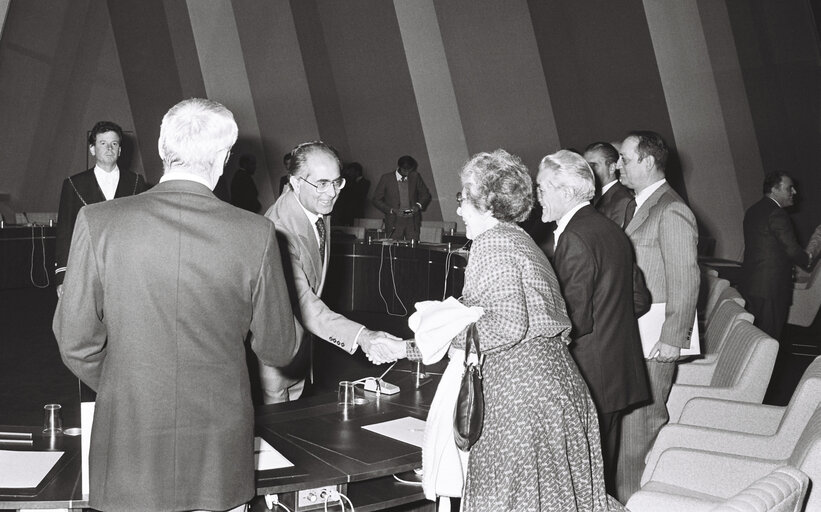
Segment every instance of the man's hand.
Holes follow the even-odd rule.
[[[58,299],[62,297],[63,291],[63,284],[61,284],[56,287],[56,291],[58,298]]]
[[[381,364],[394,361],[405,356],[405,342],[399,338],[383,331],[372,331],[365,328],[359,336],[358,342],[370,361],[375,364]]]
[[[663,343],[662,341],[658,341],[651,350],[649,356],[650,359],[654,359],[660,362],[666,363],[667,362],[673,362],[679,359],[680,357],[681,348]]]

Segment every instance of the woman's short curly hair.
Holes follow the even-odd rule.
[[[480,211],[490,211],[497,220],[508,222],[519,222],[527,219],[533,204],[533,183],[527,168],[518,157],[502,149],[498,149],[491,153],[478,153],[465,163],[460,172],[460,179],[468,201]]]

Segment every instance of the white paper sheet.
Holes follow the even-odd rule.
[[[89,475],[89,463],[90,439],[93,423],[94,413],[97,402],[81,402],[81,456],[82,478],[82,494],[84,499],[89,499],[90,490]]]
[[[59,451],[22,451],[0,450],[0,488],[36,488],[65,452]]]
[[[663,324],[665,319],[666,303],[653,303],[649,311],[638,319],[638,324],[642,345],[643,352],[645,359],[649,358],[650,352],[655,344],[659,341],[661,334]],[[690,347],[681,349],[680,356],[686,356],[697,355],[701,354],[699,333],[698,328],[698,318],[695,314],[690,341]]]
[[[387,437],[422,448],[425,426],[425,421],[412,417],[404,417],[398,419],[380,423],[362,426],[362,428]]]
[[[255,437],[255,470],[267,470],[284,468],[293,466],[293,464],[267,442],[263,439],[259,437]]]

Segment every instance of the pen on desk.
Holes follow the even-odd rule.
[[[33,445],[33,440],[31,439],[0,439],[0,444],[26,445],[30,445],[29,446]]]
[[[28,432],[4,432],[0,431],[0,438],[23,439],[32,439],[32,434]]]
[[[387,373],[393,368],[398,361],[394,361],[394,363],[389,366],[385,371],[379,378],[380,380],[384,378]]]

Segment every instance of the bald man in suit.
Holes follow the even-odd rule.
[[[636,192],[635,209],[628,207],[625,231],[634,246],[637,263],[642,272],[654,303],[665,303],[665,317],[660,336],[645,362],[651,389],[651,403],[633,409],[625,415],[622,425],[622,434],[617,476],[617,498],[624,503],[638,489],[644,466],[644,459],[662,426],[669,420],[666,405],[681,349],[689,346],[694,323],[700,276],[697,264],[697,228],[695,216],[679,195],[670,186],[664,177],[669,149],[663,138],[655,132],[638,131],[630,133],[621,146],[619,163],[622,183]]]
[[[335,150],[323,142],[315,141],[298,145],[291,152],[289,181],[290,185],[264,215],[275,224],[279,238],[296,324],[296,337],[301,347],[300,353],[291,365],[284,367],[273,367],[260,360],[260,378],[263,390],[263,399],[266,404],[295,400],[302,395],[306,378],[311,372],[312,335],[327,341],[352,355],[360,345],[372,362],[379,364],[396,359],[395,352],[401,352],[405,343],[384,332],[376,332],[331,310],[320,298],[324,287],[330,253],[330,215],[346,180],[341,177],[341,164]]]

